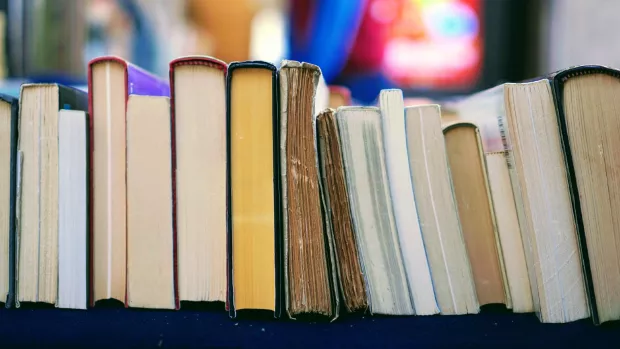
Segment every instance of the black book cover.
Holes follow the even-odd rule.
[[[5,304],[6,308],[10,308],[14,306],[15,298],[16,277],[15,273],[16,253],[16,185],[17,165],[18,113],[18,99],[4,94],[0,94],[0,100],[11,105],[10,163],[10,177],[9,214],[9,224],[8,228],[9,236],[9,253],[8,257],[9,271],[9,289]]]
[[[274,317],[279,318],[282,313],[284,288],[283,275],[282,223],[281,214],[280,172],[279,139],[279,85],[277,68],[272,64],[261,61],[247,61],[243,62],[234,62],[229,65],[226,83],[226,104],[227,114],[226,121],[227,143],[227,187],[226,191],[227,203],[227,294],[226,308],[229,312],[229,316],[233,318],[237,315],[234,302],[233,261],[232,213],[231,179],[231,86],[232,78],[236,69],[242,68],[266,69],[272,71],[272,105],[273,145],[273,183],[274,187],[275,255],[275,308]]]
[[[570,79],[574,77],[593,74],[604,74],[612,76],[616,78],[620,78],[620,71],[602,66],[589,65],[573,67],[553,73],[548,77],[551,83],[554,96],[556,112],[560,129],[560,139],[567,171],[571,201],[574,213],[575,224],[577,229],[579,248],[580,249],[585,283],[586,294],[588,299],[591,316],[595,325],[600,324],[597,307],[589,256],[580,200],[567,127],[564,109],[563,98],[563,91],[565,83]]]

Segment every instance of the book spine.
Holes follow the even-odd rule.
[[[171,175],[172,181],[172,210],[173,232],[173,278],[175,305],[176,310],[180,309],[179,287],[178,278],[178,240],[177,199],[177,188],[176,175],[177,169],[176,146],[176,130],[175,107],[174,82],[174,69],[171,64],[169,73],[170,89],[170,111],[171,133],[171,167],[172,171]]]

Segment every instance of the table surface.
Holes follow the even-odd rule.
[[[483,311],[478,315],[452,316],[404,317],[372,316],[368,314],[345,314],[332,323],[323,320],[311,321],[278,320],[254,315],[230,319],[224,310],[205,309],[185,307],[178,311],[166,311],[113,308],[96,308],[85,311],[73,310],[30,308],[0,309],[0,348],[30,347],[147,348],[197,348],[201,347],[234,348],[278,347],[323,348],[333,347],[338,348],[360,347],[375,348],[393,347],[438,348],[468,347],[477,348],[571,348],[580,346],[588,348],[620,348],[620,320],[595,327],[589,319],[567,324],[541,324],[534,314],[513,314],[505,310]]]

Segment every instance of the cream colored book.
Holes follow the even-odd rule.
[[[382,90],[380,94],[380,106],[385,156],[386,168],[395,221],[412,298],[416,315],[430,315],[438,313],[438,309],[426,253],[421,231],[411,178],[411,172],[409,164],[405,123],[403,96],[401,90]]]
[[[211,57],[191,56],[177,59],[171,63],[173,113],[175,125],[176,184],[176,196],[178,279],[178,288],[180,301],[226,301],[226,144],[227,140],[226,125],[226,64]]]
[[[173,252],[172,159],[171,126],[169,97],[131,95],[127,103],[127,282],[127,303],[128,307],[167,309],[174,309],[177,305],[175,301],[175,290]]]
[[[59,181],[58,210],[59,214],[58,225],[59,232],[58,253],[58,299],[57,304],[58,308],[86,309],[87,305],[88,275],[88,205],[88,157],[89,145],[87,116],[86,112],[77,110],[61,110],[59,114],[58,133],[59,152],[58,161]]]
[[[459,217],[452,188],[452,184],[441,123],[439,105],[423,105],[405,108],[405,126],[411,175],[421,227],[432,276],[435,293],[441,314],[448,315],[478,313],[479,308],[474,281],[466,248],[461,229]]]

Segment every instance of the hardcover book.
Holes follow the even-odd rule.
[[[269,310],[276,318],[281,315],[283,294],[281,205],[280,184],[279,129],[278,95],[279,87],[277,70],[273,65],[261,61],[233,62],[229,66],[227,81],[227,226],[227,274],[228,278],[227,307],[232,318],[241,310]]]
[[[0,93],[0,160],[3,164],[0,168],[0,197],[4,198],[0,203],[0,223],[3,228],[0,231],[0,302],[4,302],[7,309],[13,307],[15,302],[16,266],[16,193],[17,159],[18,99]]]
[[[91,197],[89,211],[91,217],[90,222],[90,292],[89,299],[92,307],[97,300],[114,299],[126,303],[127,279],[127,233],[126,140],[126,120],[127,106],[130,96],[156,96],[169,97],[170,91],[167,82],[118,57],[104,56],[90,61],[88,75],[90,131],[90,172]]]
[[[177,261],[179,297],[181,301],[226,301],[226,142],[226,84],[227,64],[214,58],[203,56],[189,56],[176,59],[170,63],[171,105],[174,144],[173,155],[173,165],[175,176],[173,188],[176,192],[174,214],[177,231]]]

